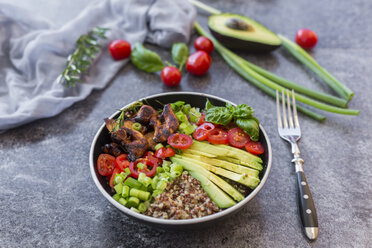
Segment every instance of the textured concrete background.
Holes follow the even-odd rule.
[[[288,145],[278,137],[276,129],[275,102],[270,98],[235,74],[215,52],[212,56],[213,64],[208,74],[199,78],[185,75],[180,86],[173,91],[197,91],[216,95],[238,103],[247,103],[253,107],[271,139],[273,150],[273,167],[268,181],[262,191],[243,210],[220,225],[202,230],[183,232],[165,231],[135,222],[123,215],[106,200],[96,188],[90,176],[88,162],[90,144],[103,119],[122,106],[141,97],[172,90],[163,86],[158,75],[146,74],[128,65],[121,70],[113,81],[103,90],[94,92],[85,100],[74,105],[56,117],[37,121],[0,135],[0,247],[372,247],[372,171],[370,153],[372,149],[371,107],[372,49],[372,2],[368,0],[347,1],[331,0],[326,1],[288,0],[235,0],[231,1],[204,1],[221,10],[244,14],[261,22],[276,32],[293,37],[297,29],[305,27],[315,30],[319,37],[319,42],[312,54],[324,67],[355,91],[355,97],[348,106],[362,110],[360,116],[356,117],[327,114],[327,122],[319,123],[302,115],[300,119],[303,135],[300,146],[305,163],[304,167],[318,212],[320,235],[316,242],[310,243],[303,237],[296,205],[296,181]],[[271,54],[262,56],[243,55],[249,60],[273,72],[315,89],[332,92],[325,84],[283,50],[279,50]],[[61,25],[78,14],[89,1],[9,0]],[[206,25],[206,16],[201,13],[197,18],[202,24]],[[170,58],[169,52],[158,49],[162,56]]]

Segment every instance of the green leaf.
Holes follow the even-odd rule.
[[[206,102],[205,109],[206,111],[211,108],[214,107],[210,102],[208,98]]]
[[[252,118],[253,114],[254,114],[254,110],[249,106],[245,104],[240,104],[234,109],[233,113],[233,117],[236,118],[246,118],[248,119]]]
[[[256,141],[258,141],[259,135],[259,125],[256,118],[248,119],[243,118],[239,118],[237,119],[236,120],[236,124],[245,132],[250,136],[251,140]]]
[[[172,56],[172,58],[175,63],[179,65],[179,69],[182,70],[182,68],[186,62],[189,55],[189,51],[187,45],[184,43],[174,43],[172,47],[172,52],[171,50]]]
[[[206,121],[209,122],[216,124],[226,125],[230,123],[232,119],[232,115],[228,108],[224,107],[212,107],[207,110],[205,118]]]
[[[141,43],[136,43],[131,53],[131,60],[133,64],[141,70],[145,71],[150,73],[153,72],[161,71],[164,67],[164,65],[159,55],[154,52],[150,50],[145,48]]]

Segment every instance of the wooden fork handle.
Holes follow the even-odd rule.
[[[299,158],[295,159],[297,179],[298,185],[298,202],[299,212],[304,231],[308,239],[313,240],[317,239],[318,233],[318,223],[317,214],[308,183],[305,176],[302,166],[303,160]]]

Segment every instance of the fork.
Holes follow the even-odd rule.
[[[318,235],[318,223],[316,211],[309,187],[303,170],[303,166],[304,160],[300,156],[300,151],[297,143],[301,136],[301,131],[298,119],[294,92],[292,89],[292,96],[293,118],[292,115],[289,90],[286,91],[287,101],[287,107],[286,104],[285,95],[283,90],[281,95],[282,103],[283,121],[281,117],[279,94],[276,90],[277,119],[278,123],[278,131],[281,138],[287,141],[291,144],[291,149],[294,156],[292,161],[295,165],[295,170],[297,175],[298,193],[298,202],[299,212],[304,232],[307,238],[314,241]],[[288,111],[288,119],[287,117],[287,113]]]

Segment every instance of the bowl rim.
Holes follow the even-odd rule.
[[[244,207],[250,200],[254,198],[263,187],[269,176],[272,164],[272,150],[270,141],[268,135],[260,123],[259,127],[263,134],[267,144],[268,152],[268,159],[265,172],[258,186],[246,197],[235,205],[220,212],[202,217],[198,218],[182,220],[176,220],[164,219],[147,216],[141,213],[137,213],[122,205],[111,197],[112,196],[104,189],[95,173],[93,157],[94,157],[94,148],[99,136],[105,127],[105,123],[103,123],[95,135],[90,148],[89,158],[90,170],[93,180],[99,190],[107,200],[117,208],[129,216],[148,222],[156,224],[177,226],[194,224],[208,222],[230,214]],[[150,98],[154,98],[167,95],[197,95],[215,99],[224,102],[229,103],[235,106],[237,105],[230,101],[220,97],[204,93],[183,91],[179,92],[170,92],[160,93],[144,97],[128,104],[120,109],[126,108],[135,102],[144,100]],[[117,115],[120,111],[118,110],[108,118],[112,118]]]

